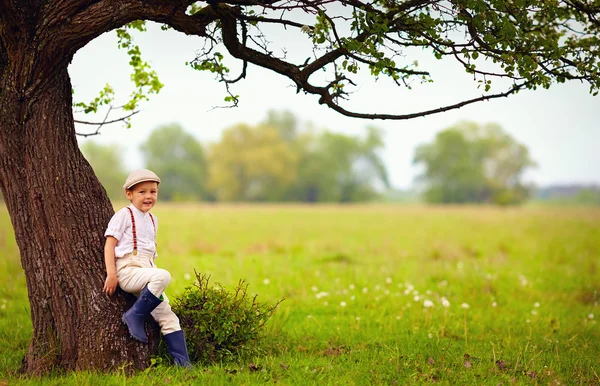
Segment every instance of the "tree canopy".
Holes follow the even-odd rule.
[[[535,164],[530,157],[528,149],[502,130],[498,125],[492,124],[481,126],[474,123],[463,122],[438,134],[433,143],[421,145],[415,152],[414,162],[423,165],[425,170],[420,178],[426,185],[425,197],[426,201],[436,203],[462,203],[473,202],[503,204],[515,204],[524,201],[528,196],[528,189],[521,180],[524,172]]]
[[[241,98],[235,93],[233,84],[246,77],[249,63],[260,66],[285,76],[296,86],[297,91],[318,96],[319,102],[346,116],[371,119],[407,119],[448,111],[476,102],[508,96],[525,89],[548,88],[554,83],[576,80],[588,83],[590,92],[597,95],[600,84],[600,23],[598,17],[600,6],[597,0],[540,1],[536,0],[466,0],[444,1],[419,0],[403,1],[320,0],[302,1],[215,0],[207,1],[148,2],[144,10],[136,9],[128,0],[121,3],[130,20],[124,17],[118,30],[119,47],[126,49],[131,58],[132,74],[135,90],[125,108],[132,111],[149,94],[158,92],[162,87],[157,75],[143,59],[139,47],[133,43],[132,30],[145,31],[145,20],[162,23],[164,29],[174,29],[189,35],[196,35],[207,39],[196,58],[188,63],[193,69],[212,72],[226,87],[226,102],[236,106]],[[415,50],[428,51],[436,58],[454,60],[468,73],[472,75],[477,89],[472,98],[431,109],[386,113],[351,110],[346,102],[361,88],[356,82],[358,72],[367,72],[380,81],[387,79],[402,88],[412,88],[421,83],[434,81],[434,75],[411,57]],[[78,102],[76,106],[89,113],[112,101],[112,89],[108,85],[96,99],[88,103]],[[302,36],[312,45],[312,52],[287,52],[286,38]],[[232,57],[242,61],[240,74],[231,75]]]
[[[151,132],[149,137],[140,147],[145,160],[146,167],[152,170],[160,176],[162,182],[160,188],[160,196],[167,200],[206,199],[210,198],[206,185],[207,173],[207,166],[203,147],[192,135],[184,131],[182,127],[176,124],[160,126]]]

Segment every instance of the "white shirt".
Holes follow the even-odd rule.
[[[104,235],[105,237],[110,236],[115,237],[118,241],[115,247],[115,257],[120,258],[126,254],[132,252],[134,248],[131,215],[127,208],[122,208],[113,215],[108,225]],[[156,233],[158,230],[158,220],[156,216],[152,216],[148,213],[144,213],[138,209],[132,204],[128,205],[132,211],[135,219],[138,253],[150,254],[152,256],[157,257],[156,248]],[[155,220],[153,225],[152,218]]]

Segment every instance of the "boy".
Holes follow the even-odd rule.
[[[171,277],[168,271],[156,267],[154,260],[157,256],[156,249],[156,234],[158,227],[158,219],[149,212],[157,201],[159,177],[150,170],[143,169],[132,172],[127,178],[124,187],[126,195],[131,204],[115,213],[108,225],[105,235],[106,240],[104,253],[107,275],[104,286],[105,293],[112,296],[118,284],[125,292],[138,294],[138,299],[130,309],[124,313],[122,320],[127,326],[131,335],[136,339],[145,343],[148,342],[144,327],[144,320],[150,313],[158,323],[170,352],[178,366],[191,366],[186,346],[185,338],[177,317],[172,311],[164,291],[170,281]]]

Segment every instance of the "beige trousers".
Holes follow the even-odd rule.
[[[154,258],[149,255],[139,253],[135,256],[130,253],[122,257],[117,259],[116,266],[118,280],[120,288],[129,293],[138,295],[143,288],[147,286],[149,291],[157,297],[163,296],[163,301],[150,313],[161,327],[161,333],[164,335],[181,330],[178,317],[173,313],[167,297],[164,291],[171,279],[170,273],[163,269],[157,268],[154,262]]]

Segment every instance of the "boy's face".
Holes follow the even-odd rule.
[[[142,182],[135,185],[126,192],[127,197],[134,206],[141,211],[145,213],[152,209],[156,202],[158,197],[158,182],[149,181],[147,182]]]

